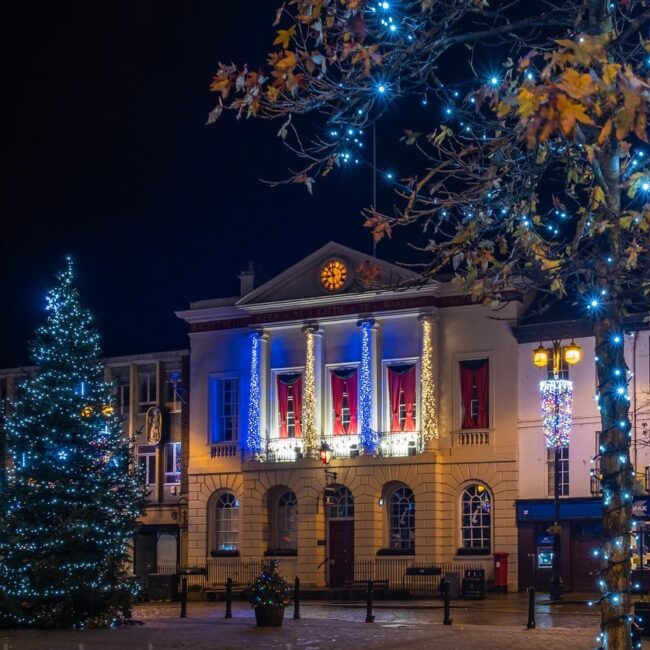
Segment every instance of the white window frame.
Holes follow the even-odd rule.
[[[477,555],[483,557],[492,555],[494,546],[494,531],[495,527],[494,504],[494,495],[492,491],[489,487],[479,480],[476,480],[465,483],[461,488],[457,498],[458,510],[457,528],[459,536],[457,549],[462,550],[475,550],[480,547],[464,546],[463,530],[467,527],[463,527],[463,496],[466,490],[473,486],[480,486],[484,488],[489,497],[490,506],[489,529],[489,534],[487,538],[489,542],[489,547],[488,552],[483,554],[471,553],[467,553],[467,555]],[[476,528],[484,528],[481,524]],[[482,539],[485,536],[481,535]]]
[[[566,360],[564,356],[564,349],[562,346],[560,354],[560,365],[558,379],[563,380],[570,380],[570,364]],[[553,352],[551,349],[549,355],[546,368],[546,380],[554,380],[553,368],[554,364]]]
[[[218,494],[211,503],[210,510],[211,525],[213,528],[212,551],[223,552],[238,551],[240,542],[239,537],[239,517],[241,506],[237,497],[232,491],[225,490]],[[228,516],[223,518],[223,522],[228,524],[223,530],[219,530],[218,519],[217,514],[219,511],[228,512]],[[218,508],[218,503],[226,497],[232,497],[232,501],[235,505],[222,508]],[[231,536],[230,542],[224,539],[220,540],[220,535]],[[220,545],[227,546],[232,546],[232,548],[219,548]]]
[[[139,445],[137,448],[136,459],[138,470],[140,472],[141,463],[141,459],[144,459],[145,471],[145,485],[148,487],[157,485],[156,476],[156,451],[154,445]],[[149,478],[150,468],[153,474],[153,482],[149,482]],[[147,449],[147,451],[139,451],[142,449]]]
[[[208,444],[226,444],[237,443],[241,437],[242,411],[242,389],[240,376],[236,373],[214,373],[209,375],[208,406]],[[237,403],[234,412],[234,416],[236,420],[233,430],[233,435],[231,440],[224,440],[224,431],[222,424],[223,414],[221,410],[222,403],[221,396],[221,382],[225,381],[235,381],[237,388]],[[215,432],[217,435],[215,440]]]
[[[270,373],[271,382],[270,391],[271,419],[270,420],[271,424],[270,429],[270,439],[280,439],[280,416],[278,396],[277,385],[277,379],[278,375],[289,374],[301,374],[303,381],[303,409],[304,407],[304,392],[305,370],[304,366],[297,366],[299,367],[281,368],[272,369]],[[302,440],[302,438],[292,438],[298,440]]]
[[[297,499],[294,491],[288,489],[278,494],[275,503],[274,539],[273,546],[273,550],[297,550]],[[291,495],[293,499],[293,504],[289,505],[280,503],[286,495]],[[283,536],[290,533],[292,534],[291,542],[284,542]]]
[[[175,470],[171,472],[167,471],[170,450],[173,449],[171,453],[172,467],[176,467],[180,462],[182,466],[182,449],[181,442],[175,441],[177,442],[171,442],[165,443],[163,456],[164,468],[164,485],[178,485],[180,482],[180,473]],[[173,475],[174,480],[169,480],[170,475]],[[178,480],[175,478],[178,473]]]
[[[421,417],[421,378],[420,357],[406,357],[400,358],[386,359],[382,360],[382,394],[386,397],[383,401],[382,424],[381,431],[389,433],[400,433],[398,432],[391,432],[392,417],[390,401],[390,395],[388,379],[388,368],[391,366],[415,365],[416,379],[416,390],[415,421],[416,427],[414,433],[420,433]]]
[[[333,435],[334,420],[332,392],[331,385],[331,371],[341,369],[355,369],[357,373],[357,413],[359,418],[360,410],[360,362],[356,361],[351,363],[340,363],[326,364],[326,390],[324,391],[325,397],[326,418],[325,419],[326,428],[325,430],[329,435]],[[359,431],[359,425],[356,434],[347,434],[349,435],[358,435]]]
[[[452,378],[453,393],[453,427],[454,431],[461,431],[463,418],[462,407],[462,397],[460,381],[460,362],[484,359],[488,359],[488,385],[489,389],[488,398],[488,426],[486,429],[490,431],[496,428],[495,423],[496,403],[497,399],[495,387],[494,374],[494,355],[492,351],[475,351],[477,352],[454,353],[451,367],[454,374]],[[480,429],[474,429],[471,431],[476,431]]]
[[[561,452],[560,459],[560,473],[561,479],[559,486],[560,487],[559,494],[560,497],[568,497],[570,494],[570,457],[569,446],[559,448]],[[547,448],[547,495],[553,498],[555,486],[554,484],[555,478],[555,448]],[[567,481],[561,481],[565,477]]]
[[[417,510],[415,507],[415,498],[413,490],[406,485],[395,485],[389,492],[385,500],[387,512],[387,527],[388,543],[386,548],[407,553],[415,554],[415,538],[417,523]],[[396,495],[404,490],[408,490],[411,494],[412,502],[414,505],[414,510],[413,514],[407,513],[407,517],[413,517],[413,527],[400,525],[393,527],[393,521],[392,502]],[[413,530],[413,537],[409,537],[409,546],[406,548],[402,548],[402,535],[398,536],[399,545],[396,549],[393,544],[392,533],[393,530]]]
[[[157,405],[158,384],[157,369],[143,371],[140,369],[144,366],[138,366],[136,376],[137,374],[137,398],[138,412],[143,413],[147,411],[149,407]],[[151,399],[152,385],[153,383],[153,400],[141,401],[141,395],[142,379],[146,378],[147,390],[147,397]]]

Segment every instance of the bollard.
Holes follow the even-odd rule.
[[[448,580],[442,578],[440,586],[443,598],[443,611],[444,609],[443,625],[448,625],[448,626],[452,624],[452,620],[450,617],[450,584]]]
[[[183,574],[181,581],[181,602],[180,617],[185,619],[187,610],[187,576]]]
[[[293,619],[300,619],[300,581],[299,577],[295,577],[294,584],[294,610]]]
[[[374,623],[374,615],[372,614],[373,606],[373,584],[372,580],[368,580],[367,589],[367,613],[365,623]]]
[[[527,625],[527,629],[533,629],[536,627],[535,616],[535,587],[529,587],[528,590],[529,596],[528,619]]]
[[[228,576],[226,583],[226,605],[225,618],[232,618],[232,579]]]

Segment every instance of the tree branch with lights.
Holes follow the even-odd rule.
[[[645,151],[650,95],[648,65],[650,8],[647,0],[586,0],[488,5],[484,0],[449,1],[293,0],[277,9],[275,48],[263,69],[221,65],[210,87],[221,96],[208,121],[216,121],[225,109],[242,116],[283,121],[277,136],[303,161],[300,169],[279,182],[304,184],[311,193],[316,180],[364,158],[362,136],[369,126],[395,120],[412,114],[409,102],[437,108],[425,130],[404,129],[400,166],[412,170],[394,182],[398,203],[390,213],[369,205],[364,220],[377,242],[401,227],[412,227],[412,244],[428,256],[423,275],[451,274],[456,285],[487,305],[502,305],[509,289],[534,290],[542,295],[579,306],[593,322],[601,427],[599,456],[603,493],[603,543],[595,551],[603,560],[601,575],[602,647],[631,649],[631,569],[630,528],[635,479],[630,457],[629,376],[623,350],[627,315],[647,310],[650,270],[650,179]],[[487,57],[501,61],[496,70],[484,69]]]

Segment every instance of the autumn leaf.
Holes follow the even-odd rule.
[[[297,65],[297,60],[295,54],[291,51],[285,50],[285,57],[281,58],[276,62],[275,66],[278,70],[283,71],[291,70]]]
[[[596,209],[601,205],[605,205],[605,194],[601,186],[597,185],[592,189],[590,200],[592,209]]]
[[[569,68],[562,73],[560,82],[556,84],[558,88],[574,99],[583,99],[589,97],[597,92],[597,87],[590,74],[580,74],[574,68]]]
[[[613,121],[610,117],[606,122],[601,131],[598,137],[598,145],[603,146],[610,136],[612,132]]]
[[[273,45],[280,45],[282,49],[288,49],[290,41],[296,34],[296,25],[287,30],[284,29],[278,30],[277,35],[274,41],[273,40]]]
[[[586,107],[570,100],[566,95],[561,94],[557,96],[556,105],[559,115],[559,125],[564,135],[569,136],[574,134],[577,122],[588,125],[594,125],[593,121],[586,113]]]
[[[603,66],[602,71],[602,77],[606,84],[611,85],[616,79],[621,68],[620,64],[612,63]]]

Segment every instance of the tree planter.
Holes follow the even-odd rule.
[[[282,625],[284,613],[284,606],[278,605],[279,606],[269,605],[259,605],[254,608],[256,618],[257,626],[264,627],[278,627]]]

